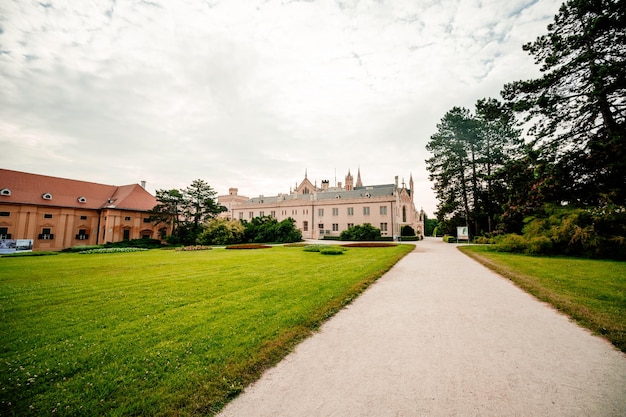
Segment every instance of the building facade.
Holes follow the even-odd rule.
[[[50,250],[54,251],[78,245],[88,245],[127,240],[145,237],[157,239],[171,231],[162,225],[153,225],[150,220],[149,212],[157,203],[156,198],[144,189],[145,184],[136,184],[121,186],[107,185],[8,170],[0,169],[0,239],[7,246],[7,241],[32,240],[32,250]]]
[[[411,175],[408,186],[403,182],[399,185],[397,175],[394,183],[388,184],[365,186],[362,184],[360,168],[355,181],[349,170],[345,178],[345,184],[340,182],[331,187],[328,180],[323,180],[320,187],[310,181],[305,172],[305,177],[296,187],[287,194],[267,197],[262,195],[231,205],[229,217],[233,219],[246,220],[261,216],[270,216],[280,221],[289,218],[294,219],[297,227],[301,230],[304,239],[322,239],[326,236],[339,236],[342,231],[352,226],[368,223],[381,230],[381,235],[396,238],[401,235],[402,226],[411,226],[417,235],[423,234],[424,226],[424,212],[415,210],[413,187],[413,180]]]

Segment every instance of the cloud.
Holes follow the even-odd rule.
[[[412,173],[416,184],[416,202],[432,214],[435,204],[424,162],[428,156],[424,148],[439,119],[453,106],[472,107],[478,98],[497,95],[505,82],[534,76],[539,71],[520,46],[542,33],[560,5],[555,1],[452,0],[430,1],[317,0],[305,1],[258,0],[169,2],[163,1],[103,1],[84,2],[5,2],[0,5],[0,153],[3,168],[116,184],[147,180],[151,188],[183,188],[196,178],[203,178],[222,194],[234,186],[248,196],[284,193],[308,171],[310,179],[343,179],[348,169],[360,169],[366,183],[391,183],[396,175],[407,180]]]

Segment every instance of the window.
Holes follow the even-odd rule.
[[[354,227],[354,223],[348,223],[347,226],[349,228]]]
[[[319,210],[318,208],[318,215],[319,217],[323,217],[324,215],[324,209],[320,208]]]
[[[243,212],[239,212],[239,219],[242,220],[243,220],[244,213]]]
[[[79,231],[77,235],[74,237],[78,240],[87,240],[89,236],[87,234],[87,230],[85,229],[79,229]]]
[[[304,221],[303,224],[303,231],[308,231],[308,221]]]
[[[46,213],[48,214],[44,214],[44,218],[49,219],[53,218],[53,216],[54,215],[50,214]]]
[[[386,223],[380,223],[380,229],[382,232],[386,232],[388,229],[387,230],[388,224]]]
[[[405,222],[406,222],[406,208],[407,207],[403,206],[402,211],[402,221]]]
[[[264,216],[264,211],[260,211],[259,215],[262,217]]]
[[[130,229],[124,229],[123,232],[123,240],[130,240]]]
[[[332,230],[335,232],[339,230],[339,227],[337,223],[333,223],[332,226]]]
[[[143,222],[146,223],[151,223],[151,219],[149,217],[147,218],[143,218]]]
[[[50,193],[46,193],[42,195],[42,198],[46,200],[52,200],[52,195]]]
[[[87,220],[87,216],[83,216],[85,215],[81,216],[80,215],[80,220]]]
[[[130,216],[126,216],[124,220],[126,221],[130,221],[131,219],[131,217]]]
[[[319,223],[321,224],[318,225],[318,229],[324,229],[324,224]]]
[[[338,216],[338,213],[339,209],[337,208],[332,208],[332,215],[334,216]]]
[[[78,197],[77,201],[80,203],[86,203],[87,201],[86,197],[82,196],[80,197]]]
[[[50,240],[54,238],[54,236],[51,232],[51,228],[42,228],[42,233],[38,235],[38,239],[46,240]]]
[[[380,215],[387,215],[387,206],[380,206]]]
[[[8,233],[8,227],[0,227],[0,239],[11,239],[11,234]]]
[[[10,216],[10,212],[2,211],[1,213],[0,211],[0,216],[3,217],[8,217]]]
[[[363,215],[367,215],[366,216],[370,214],[370,207],[363,207]]]
[[[248,218],[251,219],[253,218],[253,213],[251,210],[248,214]]]
[[[5,189],[0,190],[0,195],[5,196],[10,196],[11,194],[11,190],[7,188],[3,188]]]
[[[276,211],[271,211],[270,214],[271,217],[274,218],[276,217]]]
[[[350,216],[354,215],[354,208],[352,207],[348,207],[347,210],[347,214]]]

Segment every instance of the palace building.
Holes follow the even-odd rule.
[[[145,190],[145,183],[120,186],[107,185],[8,170],[0,168],[0,241],[5,249],[29,241],[33,250],[59,250],[78,245],[89,245],[141,238],[159,238],[171,232],[162,225],[156,226],[150,222],[149,212],[157,203],[155,197]]]
[[[393,183],[377,185],[363,185],[359,168],[356,183],[349,170],[345,178],[345,185],[340,182],[331,187],[328,180],[322,180],[320,188],[308,179],[306,171],[303,180],[287,194],[280,194],[276,196],[261,196],[243,201],[235,201],[236,189],[231,189],[228,216],[233,219],[248,220],[261,216],[270,216],[280,221],[289,218],[293,218],[305,239],[322,239],[326,236],[338,236],[344,230],[352,226],[368,223],[381,230],[381,235],[396,238],[401,235],[402,226],[410,226],[417,235],[422,235],[424,228],[424,212],[415,210],[412,174],[408,186],[403,181],[399,185],[397,175]]]

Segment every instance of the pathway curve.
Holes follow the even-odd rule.
[[[340,417],[391,416],[432,417],[469,416],[626,417],[626,356],[604,340],[592,335],[547,305],[538,301],[509,282],[458,251],[454,244],[447,244],[435,239],[426,239],[417,243],[416,250],[406,256],[349,306],[323,325],[319,332],[303,342],[277,366],[267,371],[258,382],[249,387],[220,413],[219,417],[304,417],[327,416]]]

